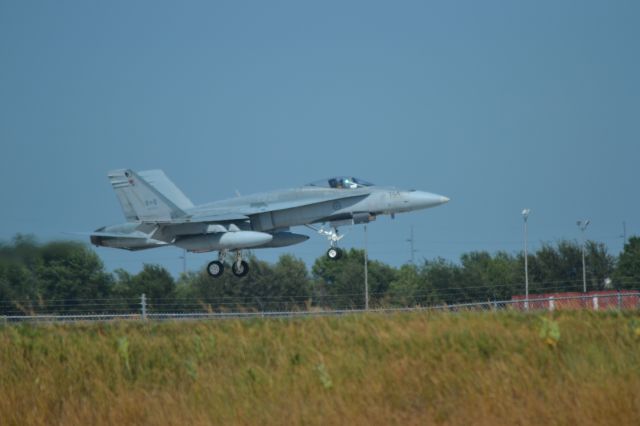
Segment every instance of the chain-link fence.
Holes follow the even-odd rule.
[[[364,303],[338,309],[320,305],[311,298],[297,300],[290,297],[276,296],[257,298],[239,298],[227,297],[209,300],[203,299],[149,299],[143,294],[138,298],[120,299],[65,300],[0,302],[0,322],[41,321],[103,321],[119,319],[171,319],[281,317],[336,315],[360,312],[364,312]],[[497,300],[482,302],[402,306],[380,303],[368,311],[374,312],[387,312],[425,310],[458,312],[459,311],[543,311],[587,309],[596,311],[609,310],[640,310],[640,291],[603,291],[588,293],[560,293],[540,295],[531,295],[528,299],[523,296],[515,296],[510,300]],[[65,308],[64,313],[60,313],[61,308]]]

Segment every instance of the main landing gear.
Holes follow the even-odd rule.
[[[216,278],[220,277],[223,274],[224,270],[224,264],[220,261],[211,261],[207,266],[207,271],[210,276]]]
[[[210,262],[207,266],[207,272],[211,277],[216,278],[220,277],[224,272],[225,267],[224,262],[227,252],[226,250],[221,250],[219,253],[218,260]],[[249,266],[247,262],[242,259],[242,254],[240,250],[235,250],[236,258],[231,266],[232,272],[237,278],[243,277],[247,275],[249,271]]]

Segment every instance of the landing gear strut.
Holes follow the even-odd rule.
[[[344,237],[344,235],[340,235],[337,228],[333,227],[330,231],[325,231],[327,230],[321,228],[318,232],[319,233],[326,236],[330,243],[330,247],[327,252],[327,257],[332,260],[337,260],[341,258],[343,254],[343,250],[337,247],[338,241]]]

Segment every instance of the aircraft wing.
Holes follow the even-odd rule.
[[[216,213],[206,213],[200,214],[196,214],[186,217],[172,220],[170,223],[172,224],[189,223],[206,223],[213,224],[243,221],[249,220],[249,217],[246,215],[238,213],[224,213],[214,214]]]

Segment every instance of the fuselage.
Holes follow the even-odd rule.
[[[167,245],[175,245],[190,251],[198,252],[255,248],[281,247],[301,243],[309,236],[290,232],[291,227],[321,223],[329,223],[334,230],[339,226],[371,222],[379,215],[400,213],[433,207],[450,201],[447,197],[427,192],[377,186],[356,178],[348,177],[335,177],[297,188],[271,191],[212,202],[194,206],[161,171],[141,172],[141,176],[131,170],[116,170],[109,174],[128,221],[127,223],[100,228],[90,235],[93,244],[132,250],[138,250]]]
[[[428,192],[373,186],[350,189],[341,189],[306,186],[301,188],[287,189],[255,194],[199,205],[187,212],[195,217],[233,212],[245,214],[250,218],[251,229],[265,231],[311,224],[347,220],[366,214],[373,216],[406,212],[433,207],[448,202],[448,198]]]

